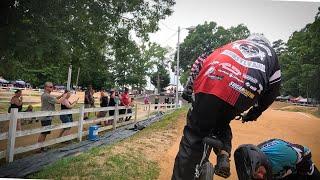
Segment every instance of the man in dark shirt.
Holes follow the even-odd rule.
[[[85,92],[84,102],[85,108],[91,108],[95,107],[94,104],[94,96],[93,98],[94,91],[92,87],[92,85],[89,85],[87,90]],[[89,113],[85,113],[84,115],[84,119],[88,119],[89,115]]]

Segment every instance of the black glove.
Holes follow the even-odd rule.
[[[248,112],[243,114],[242,117],[242,121],[245,122],[252,121],[256,121],[257,119],[262,113],[257,107],[252,107]]]
[[[186,87],[183,92],[182,94],[182,98],[187,101],[189,102],[187,103],[191,103],[193,101],[192,96],[193,91],[192,90],[191,88]]]

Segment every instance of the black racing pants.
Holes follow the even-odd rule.
[[[320,173],[316,166],[314,167],[314,171],[312,175],[306,175],[292,174],[282,179],[287,180],[319,180],[320,178]]]
[[[233,107],[217,97],[213,95],[201,93],[195,94],[195,101],[193,104],[193,109],[188,111],[187,120],[187,125],[184,127],[183,136],[180,143],[179,151],[176,157],[173,172],[172,179],[179,180],[184,180],[193,179],[196,165],[200,162],[203,152],[203,148],[202,139],[207,136],[211,134],[215,135],[218,139],[222,141],[224,146],[221,148],[231,154],[231,148],[232,132],[229,123],[239,112]]]

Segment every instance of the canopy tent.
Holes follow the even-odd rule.
[[[10,83],[10,82],[6,80],[2,77],[0,77],[0,83],[6,84]]]

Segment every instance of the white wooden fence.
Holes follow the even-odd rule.
[[[124,106],[105,107],[93,108],[86,108],[86,110],[82,104],[79,109],[75,109],[56,111],[48,111],[26,112],[18,112],[18,109],[11,109],[11,113],[4,114],[0,115],[0,121],[9,121],[9,131],[4,133],[0,133],[0,140],[7,140],[7,149],[3,151],[0,151],[0,159],[5,157],[7,162],[12,162],[15,154],[23,153],[26,152],[55,144],[71,140],[76,138],[80,141],[82,141],[82,137],[88,134],[88,131],[84,131],[83,126],[86,124],[94,124],[105,121],[112,120],[113,118],[113,124],[99,128],[98,132],[104,131],[110,129],[114,130],[118,127],[126,125],[137,121],[137,114],[138,104],[136,104],[132,113],[123,114],[119,115],[119,110],[127,108]],[[78,121],[67,123],[63,123],[59,125],[51,125],[43,127],[19,131],[16,131],[17,123],[18,119],[30,120],[41,117],[50,116],[66,115],[67,114],[79,114],[79,118]],[[15,142],[17,137],[21,137],[36,134],[43,132],[61,129],[71,127],[78,127],[78,133],[48,140],[44,142],[21,147],[15,147]],[[84,120],[84,113],[91,112],[109,111],[111,110],[115,110],[114,116],[105,117],[87,120]],[[155,109],[157,107],[156,111],[160,111],[160,108],[165,108],[161,111],[171,110],[177,107],[173,104],[150,104],[148,105],[138,105],[141,106],[147,106],[147,116],[149,119],[151,109]],[[124,118],[129,116],[135,117],[130,121],[118,122],[119,118]]]

